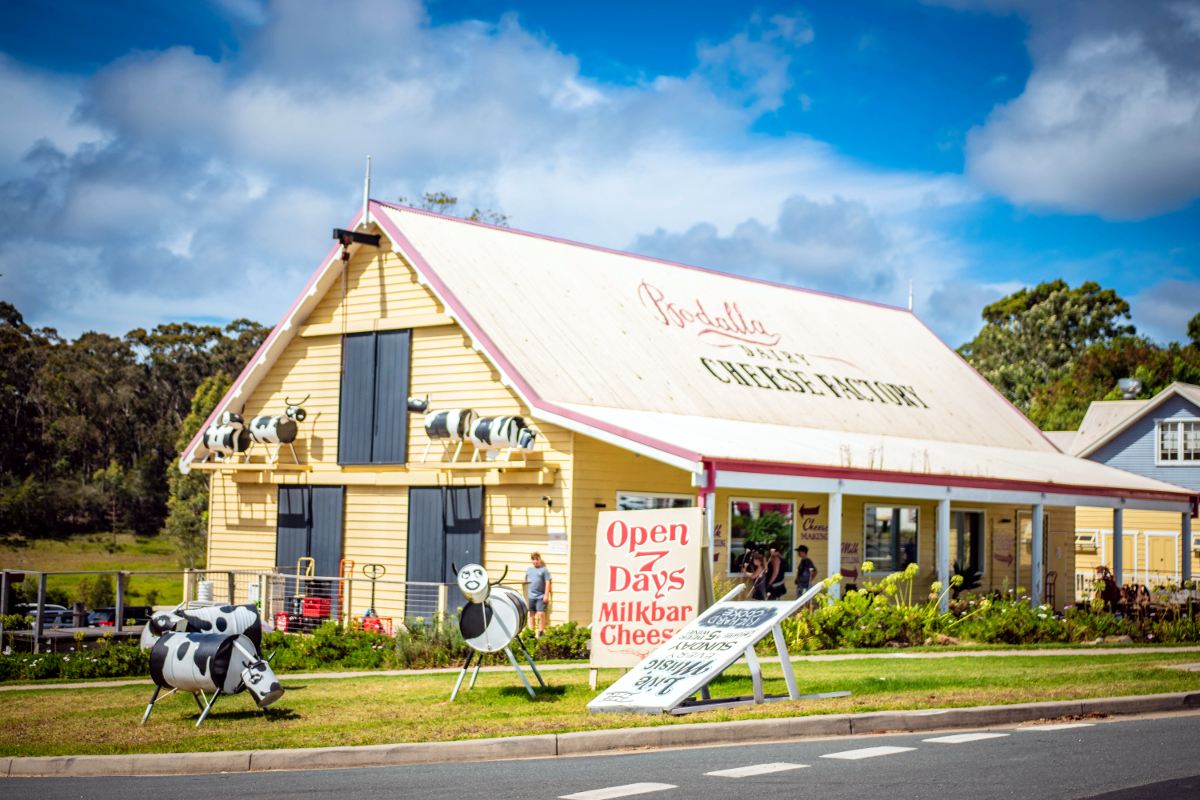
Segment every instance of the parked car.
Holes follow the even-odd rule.
[[[116,607],[108,607],[94,610],[88,614],[87,623],[89,627],[110,627],[115,625],[116,617]],[[134,625],[147,623],[152,613],[151,606],[125,606],[123,610],[124,620],[127,622],[132,620]]]

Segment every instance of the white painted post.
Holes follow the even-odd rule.
[[[1188,581],[1192,579],[1192,528],[1190,512],[1186,511],[1181,513],[1181,529],[1182,533],[1180,558],[1181,562],[1181,581]]]
[[[944,613],[948,611],[949,593],[944,590],[949,586],[950,578],[950,501],[948,497],[938,500],[936,519],[936,560],[937,580],[941,582],[943,589],[939,602],[939,610]]]
[[[827,577],[841,573],[842,528],[842,518],[843,496],[841,490],[828,494],[827,541],[828,548],[827,559]],[[841,593],[841,584],[835,584],[829,587],[828,594],[835,600],[839,598]]]
[[[1043,595],[1045,566],[1043,562],[1043,546],[1044,532],[1043,528],[1044,510],[1044,505],[1040,503],[1032,507],[1031,577],[1030,597],[1032,606],[1039,606],[1043,601]]]
[[[1114,579],[1118,587],[1123,586],[1123,508],[1113,508],[1113,546],[1112,569]]]

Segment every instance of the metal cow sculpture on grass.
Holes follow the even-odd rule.
[[[160,636],[168,632],[243,634],[249,638],[257,649],[261,649],[262,623],[256,604],[209,606],[188,609],[177,607],[174,611],[155,614],[144,627],[139,642],[140,646],[147,649],[151,648]]]
[[[158,638],[151,650],[150,669],[155,688],[141,721],[147,721],[163,689],[168,689],[168,695],[177,691],[190,692],[202,712],[195,726],[200,727],[221,694],[234,694],[248,689],[259,708],[266,709],[282,696],[283,690],[273,671],[248,636],[239,634],[167,632]]]
[[[483,565],[469,564],[456,571],[457,584],[469,602],[462,609],[459,626],[465,641],[472,649],[461,669],[450,699],[455,699],[473,659],[477,662],[468,689],[474,687],[485,653],[504,651],[531,697],[536,696],[510,647],[514,638],[542,688],[547,687],[531,655],[518,635],[527,623],[528,607],[520,593],[500,585],[507,573],[507,568],[499,581],[490,582]]]

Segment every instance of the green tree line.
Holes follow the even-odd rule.
[[[195,483],[177,486],[171,472],[184,438],[185,421],[193,434],[203,421],[197,404],[209,403],[205,416],[230,380],[249,361],[269,331],[263,325],[242,318],[223,327],[170,322],[148,330],[137,328],[120,337],[89,331],[70,341],[51,328],[32,328],[14,305],[0,300],[0,426],[6,434],[0,437],[0,534],[20,533],[30,537],[63,536],[79,532],[128,530],[144,536],[160,532],[168,516],[168,489],[179,491],[178,513],[196,512]],[[196,393],[204,382],[207,392]]]
[[[1185,329],[1186,341],[1160,344],[1138,334],[1130,321],[1130,305],[1115,292],[1090,281],[1073,288],[1060,279],[1017,291],[983,308],[984,324],[978,334],[958,351],[1007,398],[1044,430],[1076,430],[1092,401],[1122,399],[1117,383],[1122,377],[1141,380],[1140,399],[1148,399],[1173,382],[1200,384],[1200,312],[1193,316]]]

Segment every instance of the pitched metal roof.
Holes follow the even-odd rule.
[[[1073,448],[1072,454],[1082,457],[1089,456],[1172,397],[1181,396],[1200,408],[1200,386],[1175,381],[1148,400],[1095,401],[1091,403],[1080,426]]]
[[[696,472],[716,458],[749,465],[791,465],[800,471],[849,470],[855,474],[924,481],[932,477],[1057,490],[1061,486],[1093,487],[1118,496],[1155,495],[1178,501],[1187,490],[1063,455],[1034,425],[908,310],[713,271],[372,201],[371,214],[389,240],[537,416]],[[339,264],[331,253],[218,409],[228,406],[230,397],[251,391],[335,274]],[[184,464],[199,452],[199,436],[184,453]]]

